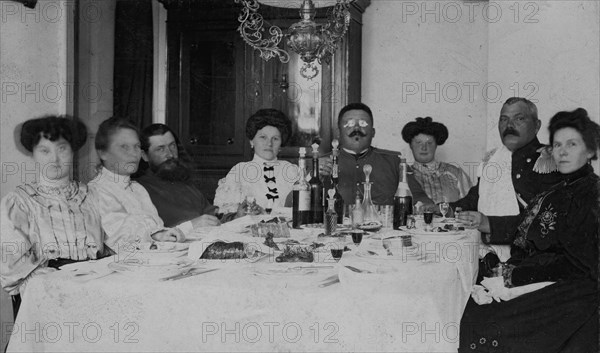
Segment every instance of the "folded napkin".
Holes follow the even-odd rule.
[[[480,305],[488,304],[495,300],[498,302],[503,301],[509,301],[522,295],[536,291],[547,286],[556,283],[554,282],[539,282],[517,287],[507,288],[504,285],[504,280],[502,276],[490,278],[486,277],[485,276],[480,285],[474,285],[471,295],[475,302]]]
[[[228,239],[234,237],[240,233],[230,229],[223,226],[209,226],[205,227],[200,227],[193,230],[193,231],[186,235],[186,241],[194,241],[203,240],[209,238],[219,237],[224,239]]]
[[[285,217],[291,219],[293,214],[293,211],[291,207],[280,207],[278,208],[274,208],[269,217],[274,217],[278,216],[281,217]]]
[[[114,271],[109,266],[109,264],[118,261],[118,255],[113,255],[115,256],[106,257],[102,259],[98,260],[85,261],[77,262],[61,266],[60,269],[61,273],[70,276],[75,280],[84,282],[106,276]]]

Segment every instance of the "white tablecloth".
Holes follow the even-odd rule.
[[[457,349],[460,318],[477,273],[478,232],[472,230],[453,236],[413,237],[413,243],[419,244],[425,256],[410,254],[403,260],[380,260],[356,256],[354,245],[347,245],[353,250],[345,253],[339,263],[331,262],[314,264],[332,266],[323,269],[277,273],[271,271],[288,267],[312,265],[307,263],[282,264],[273,262],[273,258],[265,258],[255,263],[244,261],[204,261],[201,266],[219,268],[212,272],[176,281],[161,282],[155,279],[142,279],[116,272],[102,278],[83,282],[67,270],[33,278],[28,284],[9,344],[8,352],[40,351],[67,352],[92,352],[274,351],[383,351],[406,352],[451,352]],[[324,287],[318,285],[337,273],[342,282]],[[364,239],[361,249],[377,246],[378,240]],[[355,273],[344,266],[375,270],[370,273]],[[391,269],[389,273],[380,273],[379,269]]]

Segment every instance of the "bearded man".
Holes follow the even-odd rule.
[[[184,225],[188,228],[193,227],[216,226],[220,224],[220,220],[215,215],[217,208],[210,203],[196,186],[190,182],[191,170],[180,158],[179,144],[177,138],[171,129],[163,124],[152,124],[143,130],[140,137],[143,160],[148,163],[149,167],[143,175],[136,180],[145,187],[166,226]]]

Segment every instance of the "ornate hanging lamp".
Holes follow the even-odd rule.
[[[274,57],[278,57],[283,64],[289,62],[290,57],[289,53],[280,47],[281,40],[285,37],[287,46],[299,55],[304,63],[300,70],[301,75],[310,80],[318,75],[319,70],[315,63],[315,59],[319,64],[323,62],[328,63],[337,49],[338,43],[347,31],[350,21],[349,4],[354,0],[336,0],[335,4],[329,11],[328,22],[323,24],[316,23],[314,19],[316,12],[315,5],[312,0],[304,0],[299,10],[301,20],[291,26],[286,34],[277,26],[270,26],[268,30],[270,37],[263,38],[265,20],[258,12],[260,6],[257,0],[235,0],[236,3],[241,3],[243,7],[238,18],[240,23],[238,30],[245,42],[253,48],[260,51],[260,57],[267,61]]]

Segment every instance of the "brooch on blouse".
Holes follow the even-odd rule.
[[[552,205],[548,205],[543,212],[541,212],[539,217],[542,236],[546,236],[551,230],[555,230],[554,225],[556,224],[556,220],[557,212],[555,212]]]

